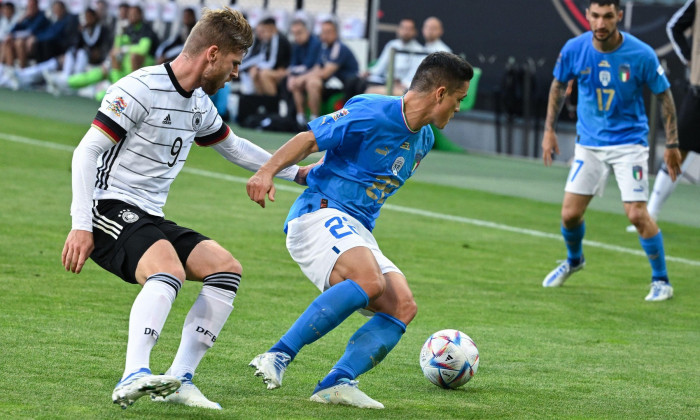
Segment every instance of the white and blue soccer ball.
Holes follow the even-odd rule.
[[[471,338],[458,330],[450,329],[445,329],[432,334],[423,345],[420,354],[420,366],[426,378],[435,385],[448,389],[455,389],[465,384],[476,374],[479,363],[479,351]]]

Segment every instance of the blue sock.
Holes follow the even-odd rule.
[[[348,279],[331,287],[316,298],[282,337],[279,342],[272,347],[269,351],[284,351],[293,359],[303,346],[312,343],[326,334],[337,326],[356,310],[367,306],[369,302],[368,296],[358,284]]]
[[[561,232],[566,243],[568,260],[571,266],[577,266],[581,261],[583,253],[582,252],[582,241],[585,234],[585,221],[578,226],[572,229],[567,229],[563,224],[561,227]]]
[[[378,312],[367,322],[361,328],[357,330],[349,340],[344,354],[329,373],[317,386],[314,392],[329,387],[342,378],[354,379],[379,364],[398,342],[406,329],[406,325],[401,321],[387,314]]]
[[[652,270],[652,280],[659,280],[668,281],[668,277],[665,260],[665,255],[662,235],[660,229],[658,234],[650,238],[645,239],[640,236],[639,238],[641,245],[648,257]]]

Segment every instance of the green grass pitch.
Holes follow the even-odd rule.
[[[206,395],[223,406],[222,412],[153,403],[144,398],[124,412],[111,403],[111,392],[123,369],[129,309],[138,290],[89,262],[80,276],[64,272],[59,256],[69,227],[71,147],[76,145],[88,125],[0,112],[0,418],[198,418],[245,419],[362,418],[401,419],[424,418],[698,418],[700,414],[700,265],[700,228],[662,222],[667,254],[684,260],[668,263],[676,295],[670,302],[645,303],[650,271],[646,257],[590,246],[585,248],[588,266],[557,290],[542,289],[541,280],[565,251],[559,240],[384,208],[374,234],[383,250],[407,275],[420,310],[399,344],[381,365],[359,378],[362,389],[387,407],[378,412],[308,402],[312,389],[342,353],[347,339],[364,320],[355,314],[330,334],[304,349],[287,371],[283,387],[269,392],[246,364],[273,344],[318,293],[287,254],[281,224],[297,192],[278,190],[277,201],[263,210],[246,197],[244,183],[185,171],[173,185],[165,211],[168,218],[215,238],[242,262],[245,274],[229,321],[198,369],[195,382]],[[432,183],[410,181],[388,204],[558,235],[559,205]],[[451,327],[469,334],[480,349],[480,369],[470,383],[456,391],[441,390],[424,379],[418,365],[419,348],[432,332]],[[152,356],[151,367],[155,372],[166,370],[176,351],[184,318],[200,288],[196,283],[186,283],[176,302]],[[587,216],[588,240],[635,250],[640,249],[635,235],[624,234],[624,215],[591,210]],[[250,174],[229,164],[211,150],[195,149],[185,167],[245,178]],[[58,144],[56,148],[9,141],[2,133]]]

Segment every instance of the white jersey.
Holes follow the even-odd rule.
[[[201,88],[186,93],[177,81],[169,64],[142,68],[123,78],[109,88],[92,125],[110,138],[115,144],[100,156],[98,162],[97,177],[93,196],[94,200],[115,199],[137,206],[152,215],[163,216],[162,208],[165,204],[170,185],[182,168],[193,143],[202,146],[213,145],[227,138],[230,130],[220,117],[211,100]]]

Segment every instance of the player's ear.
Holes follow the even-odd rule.
[[[435,96],[436,94],[436,99],[438,103],[441,103],[443,99],[447,96],[447,88],[444,86],[440,86],[436,89]]]
[[[220,51],[219,50],[218,46],[214,45],[213,45],[206,49],[206,52],[207,60],[210,64],[215,62]]]

